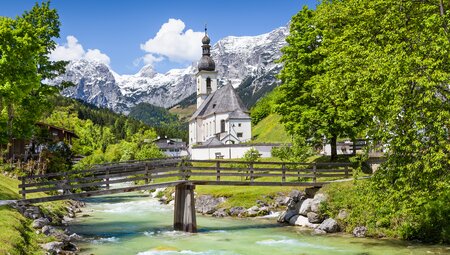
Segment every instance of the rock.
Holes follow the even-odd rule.
[[[175,204],[175,200],[171,200],[168,204],[169,205],[174,205]]]
[[[274,208],[281,207],[281,206],[285,206],[289,203],[290,199],[289,197],[285,196],[277,196],[274,200],[272,205],[273,205]]]
[[[222,208],[219,208],[219,209],[215,211],[212,215],[214,217],[224,217],[228,216],[228,211],[227,213],[226,209]]]
[[[259,209],[258,216],[262,216],[269,215],[271,213],[269,207],[265,206],[260,208]]]
[[[319,213],[320,205],[322,202],[326,201],[326,196],[322,193],[317,193],[314,197],[311,206],[311,210],[312,212]]]
[[[285,211],[283,212],[278,216],[277,221],[277,222],[281,223],[285,223],[286,222],[285,217],[287,212]]]
[[[367,228],[364,226],[359,226],[354,228],[352,234],[353,232],[353,236],[361,238],[361,237],[365,237],[367,232]]]
[[[305,227],[307,226],[309,222],[308,223],[308,218],[301,215],[299,215],[295,221],[293,225],[299,226],[303,226]]]
[[[47,226],[44,226],[41,230],[43,234],[48,236],[54,233],[55,233],[56,229],[50,226],[46,225]]]
[[[35,206],[27,206],[24,211],[23,214],[25,217],[32,219],[37,219],[43,216],[42,215],[40,208]]]
[[[258,216],[258,211],[257,211],[250,209],[246,211],[246,216],[250,217],[254,217]]]
[[[337,217],[337,219],[342,220],[346,219],[348,217],[348,213],[345,209],[341,209],[338,214]]]
[[[305,194],[306,196],[305,192],[296,190],[292,190],[289,195],[290,198],[295,202],[297,202],[305,199]]]
[[[318,228],[315,228],[313,233],[316,234],[320,235],[324,234],[328,233],[327,232]]]
[[[292,217],[289,219],[289,224],[291,225],[295,225],[295,223],[299,217],[299,215],[296,215]]]
[[[327,232],[328,233],[334,233],[339,231],[339,227],[337,221],[331,218],[329,218],[325,220],[318,226],[318,229],[320,229]]]
[[[321,216],[318,214],[314,212],[308,212],[307,215],[308,221],[311,223],[321,223],[323,221]]]
[[[73,241],[78,241],[82,240],[82,237],[79,235],[75,233],[74,233],[70,235],[68,241],[72,242]]]
[[[53,241],[54,242],[45,243],[47,244],[42,244],[40,245],[43,249],[47,251],[51,254],[59,253],[64,245],[64,243],[63,242]]]
[[[305,193],[307,198],[313,198],[316,193],[320,188],[314,187],[310,187],[312,188],[307,188],[305,189]]]
[[[285,216],[284,218],[285,222],[289,222],[292,217],[296,215],[298,215],[298,213],[297,212],[292,210],[288,210],[287,212],[286,210]]]
[[[311,205],[313,201],[314,200],[309,198],[305,200],[304,200],[298,212],[298,214],[305,216],[307,216],[307,213],[311,211]]]
[[[195,201],[195,203],[196,211],[203,214],[210,214],[214,213],[217,209],[218,206],[226,200],[224,197],[221,197],[217,198],[210,195],[202,195],[198,197],[197,197]]]
[[[307,217],[306,217],[299,215],[299,216],[295,222],[294,225],[299,226],[306,227],[315,228],[319,226],[319,224],[310,223]]]
[[[258,206],[254,206],[249,209],[250,210],[258,212],[260,209]]]
[[[44,226],[49,224],[51,222],[46,218],[41,217],[41,218],[34,220],[32,224],[32,227],[36,229],[40,229],[44,227]]]
[[[246,211],[246,209],[242,207],[235,207],[231,208],[229,212],[230,216],[236,216],[241,217],[245,215]]]
[[[75,213],[71,212],[69,212],[68,215],[68,217],[73,218],[75,218]]]

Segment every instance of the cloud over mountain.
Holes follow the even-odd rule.
[[[50,60],[57,61],[61,60],[70,61],[85,59],[91,61],[96,61],[100,63],[105,64],[109,66],[110,62],[110,58],[99,50],[97,49],[88,49],[86,53],[83,47],[78,41],[78,39],[74,36],[70,35],[66,37],[67,42],[62,45],[57,45],[54,51],[51,52],[50,56]]]
[[[196,61],[201,54],[201,48],[199,43],[204,35],[204,32],[196,32],[191,29],[185,30],[186,26],[182,20],[172,18],[161,26],[155,37],[151,38],[144,43],[140,45],[140,48],[148,54],[142,57],[142,61],[146,64],[152,64],[161,61],[165,58],[170,61],[180,63]]]

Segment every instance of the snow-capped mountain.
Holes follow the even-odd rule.
[[[169,107],[174,105],[196,92],[194,76],[197,71],[196,63],[184,69],[173,69],[164,74],[156,73],[151,66],[145,66],[135,75],[118,75],[103,64],[96,62],[89,62],[85,60],[78,60],[70,63],[65,74],[53,82],[58,83],[64,80],[73,82],[76,86],[65,89],[62,94],[73,98],[77,98],[101,107],[107,107],[119,112],[128,113],[130,108],[142,102],[164,107]],[[234,37],[234,36],[227,37],[217,42],[212,48],[211,54],[216,64],[216,69],[219,73],[219,84],[223,85],[230,82],[237,88],[244,101],[253,102],[267,91],[271,90],[277,83],[275,76],[281,68],[281,64],[274,62],[281,57],[280,49],[286,44],[285,39],[288,33],[288,28],[282,27],[269,33],[257,36]]]

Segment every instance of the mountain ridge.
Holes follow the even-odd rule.
[[[155,72],[151,66],[144,66],[138,73],[131,75],[120,75],[116,73],[107,66],[98,62],[83,60],[77,60],[69,63],[65,74],[51,81],[52,84],[57,84],[63,81],[70,81],[76,85],[63,90],[61,94],[68,97],[79,99],[98,106],[109,108],[117,112],[128,114],[132,107],[140,103],[149,103],[153,105],[168,108],[173,106],[195,93],[196,88],[194,76],[197,71],[196,63],[182,69],[173,69],[163,74]],[[229,36],[222,39],[212,46],[211,54],[216,64],[216,69],[219,74],[219,87],[231,82],[248,107],[255,103],[259,98],[279,84],[275,76],[281,69],[282,65],[275,61],[281,57],[281,48],[286,45],[285,38],[288,33],[288,27],[280,27],[268,33],[256,36]]]

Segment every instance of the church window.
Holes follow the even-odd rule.
[[[238,138],[242,138],[243,137],[243,133],[242,132],[238,132],[237,135]]]
[[[225,131],[225,120],[221,120],[221,133],[224,133]]]
[[[212,91],[211,86],[211,79],[209,76],[206,80],[206,89],[208,94],[211,93],[211,89]]]

